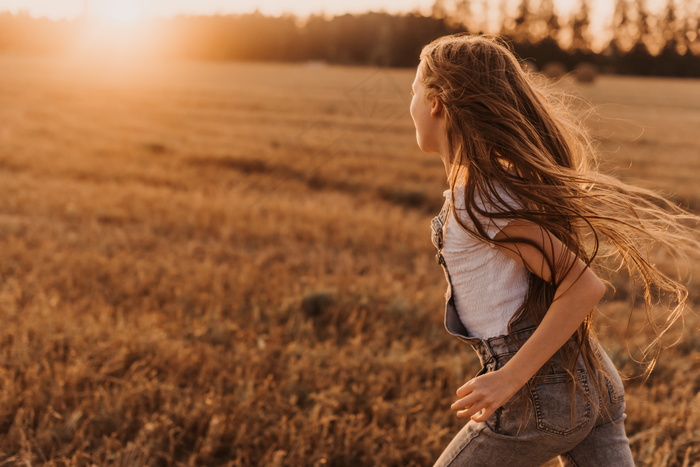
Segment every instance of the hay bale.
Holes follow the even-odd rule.
[[[321,317],[327,309],[334,301],[334,293],[327,291],[317,291],[308,293],[302,298],[301,305],[301,309],[306,316],[313,318]]]
[[[550,79],[559,79],[563,77],[567,72],[566,66],[560,62],[553,61],[551,62],[547,62],[543,67],[542,71],[545,76]]]
[[[575,67],[574,71],[574,75],[577,82],[582,83],[590,83],[594,82],[598,75],[598,68],[595,64],[588,62],[581,62]]]

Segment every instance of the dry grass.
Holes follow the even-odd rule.
[[[429,220],[439,209],[446,176],[438,158],[418,152],[407,110],[412,71],[259,64],[154,63],[133,68],[117,62],[88,65],[76,60],[5,56],[0,61],[0,465],[430,465],[461,425],[449,409],[454,390],[479,368],[472,351],[447,335],[442,326],[444,279],[429,239]],[[601,106],[599,120],[591,122],[609,166],[625,177],[644,179],[695,208],[700,207],[697,130],[700,119],[700,82],[603,77],[579,91]],[[628,382],[628,433],[639,466],[690,466],[700,464],[700,349],[697,338],[698,316],[690,314],[683,342],[665,353],[649,383]],[[635,371],[624,346],[627,306],[612,300],[603,306],[602,333],[619,367]],[[628,340],[632,348],[646,341],[643,331]]]

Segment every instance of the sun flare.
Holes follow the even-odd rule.
[[[98,57],[109,57],[112,62],[134,63],[150,53],[155,46],[152,40],[153,36],[152,26],[142,0],[94,0],[86,4],[86,11],[89,17],[89,21],[85,21],[74,44],[73,52],[83,60],[98,60]]]

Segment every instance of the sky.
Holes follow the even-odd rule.
[[[279,15],[283,13],[292,13],[299,17],[305,17],[312,13],[323,13],[330,15],[382,10],[395,13],[417,10],[428,13],[435,0],[0,0],[0,11],[25,11],[36,17],[44,16],[54,19],[80,17],[86,9],[91,17],[126,22],[155,16],[168,17],[180,14],[209,14],[248,13],[257,10],[267,15]],[[591,31],[594,36],[605,36],[613,13],[614,2],[610,0],[588,0],[591,7]],[[485,32],[497,32],[498,19],[496,9],[501,0],[474,0],[473,5],[477,8],[483,2],[488,1],[493,10],[490,16],[479,23],[486,27]],[[570,14],[574,8],[578,7],[580,0],[554,0],[558,13],[563,16]],[[658,11],[666,0],[648,0],[647,5],[653,11]],[[509,0],[513,7],[518,0]]]
[[[14,11],[25,10],[34,16],[46,16],[52,18],[73,18],[82,15],[85,3],[90,2],[90,15],[126,20],[147,16],[169,16],[181,14],[245,13],[259,9],[263,14],[277,15],[288,11],[301,17],[314,12],[323,12],[330,15],[348,12],[359,12],[383,9],[390,12],[404,12],[418,9],[427,12],[435,0],[216,0],[0,0],[0,11]],[[567,12],[579,1],[576,0],[554,0],[558,7]],[[596,5],[594,9],[605,10],[606,4],[613,3],[605,0],[593,0]],[[601,10],[600,17],[606,13]]]
[[[121,10],[130,11],[137,16],[170,16],[178,14],[244,13],[253,11],[257,8],[264,14],[276,15],[285,12],[292,12],[302,17],[314,12],[322,11],[328,14],[336,14],[346,12],[361,12],[371,9],[376,10],[382,8],[391,12],[409,11],[416,8],[428,8],[434,0],[286,0],[139,0],[87,0],[91,3],[90,10],[93,15],[101,16]],[[17,11],[21,9],[27,10],[34,16],[47,16],[53,18],[80,16],[83,11],[85,0],[0,0],[0,11]]]

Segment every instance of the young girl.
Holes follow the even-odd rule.
[[[494,37],[456,35],[441,37],[423,48],[412,89],[411,114],[419,147],[426,152],[440,154],[449,180],[442,211],[432,220],[433,242],[447,281],[445,325],[448,332],[474,347],[483,365],[482,371],[455,391],[458,398],[450,408],[468,421],[434,465],[488,466],[492,465],[537,466],[558,456],[563,466],[634,466],[623,423],[626,417],[623,385],[618,373],[592,332],[592,311],[607,290],[598,275],[604,266],[615,270],[614,258],[643,283],[647,307],[652,305],[656,292],[668,294],[675,300],[664,328],[658,331],[651,348],[658,349],[661,336],[683,311],[688,294],[684,286],[659,271],[647,257],[650,246],[658,245],[675,249],[698,248],[692,229],[680,221],[696,218],[652,192],[625,184],[599,172],[591,165],[593,152],[580,128],[526,74],[509,48]]]

